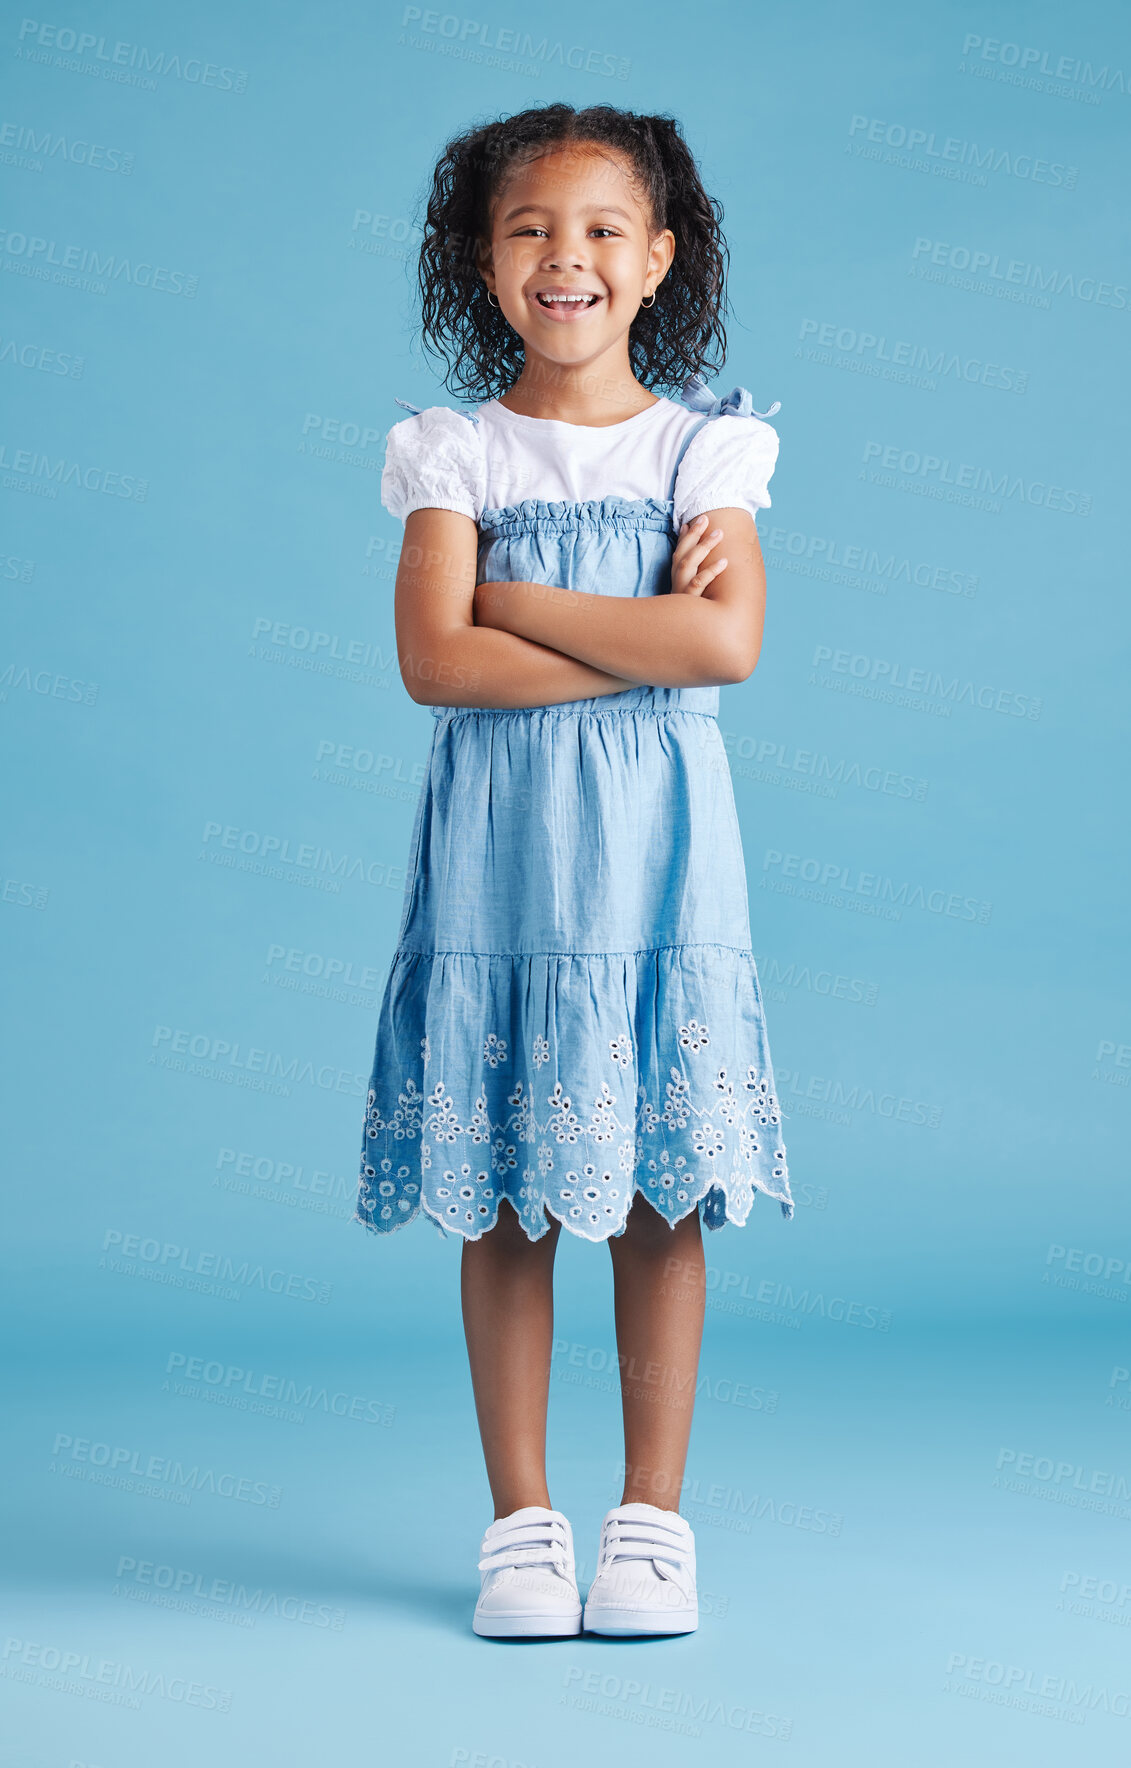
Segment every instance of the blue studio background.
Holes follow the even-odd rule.
[[[790,5],[502,6],[465,14],[379,4],[70,4],[1,24],[3,646],[0,698],[8,756],[2,899],[13,1000],[4,1073],[12,1098],[5,1228],[11,1417],[0,1759],[21,1768],[338,1760],[424,1767],[560,1768],[585,1761],[1051,1764],[1079,1739],[1095,1758],[1130,1738],[1131,1244],[1123,1192],[1131,1067],[1115,756],[1124,698],[1125,381],[1131,285],[1125,226],[1131,28],[1117,4]],[[391,599],[401,530],[378,502],[392,399],[455,404],[418,348],[413,300],[419,195],[448,132],[554,98],[678,114],[724,215],[732,259],[729,361],[713,387],[780,401],[781,460],[759,528],[770,577],[766,642],[755,677],[721,697],[794,1189],[794,1223],[761,1198],[747,1228],[708,1239],[710,1305],[684,1509],[697,1528],[703,1623],[690,1639],[506,1648],[470,1635],[477,1545],[490,1516],[459,1319],[458,1250],[422,1221],[386,1243],[351,1222],[365,1085],[431,723],[397,676]],[[554,1500],[573,1517],[583,1583],[617,1485],[619,1435],[608,1254],[562,1237],[550,1438]]]

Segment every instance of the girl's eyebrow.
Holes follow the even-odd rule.
[[[509,223],[520,216],[529,213],[539,213],[549,205],[528,204],[511,209],[501,216],[501,220],[503,224]],[[633,219],[625,211],[617,207],[608,205],[595,205],[593,212],[610,214],[618,216],[627,221]]]

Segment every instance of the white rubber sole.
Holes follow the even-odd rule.
[[[473,1632],[482,1637],[512,1638],[517,1637],[565,1637],[579,1635],[582,1629],[582,1616],[580,1608],[575,1617],[564,1617],[560,1614],[538,1616],[527,1613],[484,1616],[476,1613],[473,1619]]]
[[[583,1623],[584,1631],[613,1636],[650,1636],[682,1634],[694,1631],[698,1626],[698,1610],[696,1606],[677,1610],[649,1611],[634,1611],[622,1609],[585,1609]]]

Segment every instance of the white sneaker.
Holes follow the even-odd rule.
[[[588,1593],[583,1622],[585,1630],[606,1635],[679,1634],[693,1631],[698,1627],[694,1535],[688,1522],[677,1513],[645,1503],[631,1503],[609,1510],[603,1522],[596,1574]]]
[[[561,1512],[539,1506],[528,1506],[493,1522],[484,1534],[478,1567],[482,1574],[482,1585],[473,1620],[474,1633],[487,1637],[538,1637],[575,1635],[581,1632],[581,1603],[576,1581],[571,1525]]]

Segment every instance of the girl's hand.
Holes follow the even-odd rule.
[[[704,513],[683,525],[671,559],[672,594],[700,595],[728,564],[725,557],[708,562],[708,557],[724,535],[719,527],[706,532],[707,515]]]

